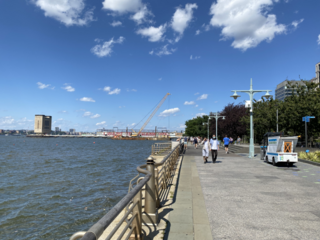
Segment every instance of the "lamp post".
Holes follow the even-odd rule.
[[[232,97],[235,99],[236,99],[241,96],[237,95],[237,92],[242,92],[247,93],[250,97],[250,139],[249,154],[249,158],[253,158],[254,156],[254,149],[253,130],[253,107],[252,103],[254,94],[260,92],[266,92],[266,95],[263,96],[267,98],[265,99],[269,99],[272,96],[268,93],[272,91],[270,90],[253,90],[252,87],[252,80],[251,78],[250,85],[250,89],[248,90],[233,90],[231,91],[235,93],[230,97]]]
[[[218,119],[221,118],[224,120],[225,120],[225,116],[218,116],[218,112],[216,112],[215,115],[211,116],[211,117],[216,119],[216,137],[218,140]]]

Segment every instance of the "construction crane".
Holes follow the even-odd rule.
[[[170,94],[171,93],[167,93],[160,102],[151,114],[147,120],[140,129],[138,133],[136,133],[132,128],[132,136],[139,136],[139,135],[142,131],[147,125],[158,110],[166,99]]]

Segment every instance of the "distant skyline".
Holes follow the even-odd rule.
[[[319,0],[240,0],[186,1],[108,0],[67,0],[63,1],[45,0],[28,0],[24,1],[0,1],[0,79],[1,85],[0,103],[0,129],[34,129],[34,114],[52,115],[52,129],[59,127],[64,131],[74,128],[78,131],[94,131],[99,128],[111,129],[117,127],[122,129],[134,127],[139,129],[158,102],[169,92],[170,95],[146,128],[165,127],[175,130],[184,130],[186,121],[194,117],[222,110],[224,106],[230,103],[241,103],[249,98],[244,93],[236,101],[231,98],[232,90],[248,90],[252,77],[254,89],[270,89],[273,96],[277,85],[286,79],[293,80],[309,80],[315,77],[315,64],[320,62],[320,30],[317,24],[320,20],[318,12],[320,5]],[[262,94],[254,96],[259,99]]]

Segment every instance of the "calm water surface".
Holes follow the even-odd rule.
[[[0,239],[67,239],[75,232],[82,230],[87,230],[109,210],[127,193],[129,181],[137,175],[136,166],[146,163],[144,159],[150,154],[153,141],[119,141],[95,138],[81,139],[47,138],[33,138],[6,136],[0,136]]]

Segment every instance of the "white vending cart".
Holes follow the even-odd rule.
[[[295,163],[298,162],[298,155],[295,151],[298,138],[297,136],[292,137],[270,136],[269,138],[268,136],[268,143],[265,156],[265,161],[270,162],[272,162],[274,166],[278,163],[287,163],[288,166],[292,166],[294,162]]]

